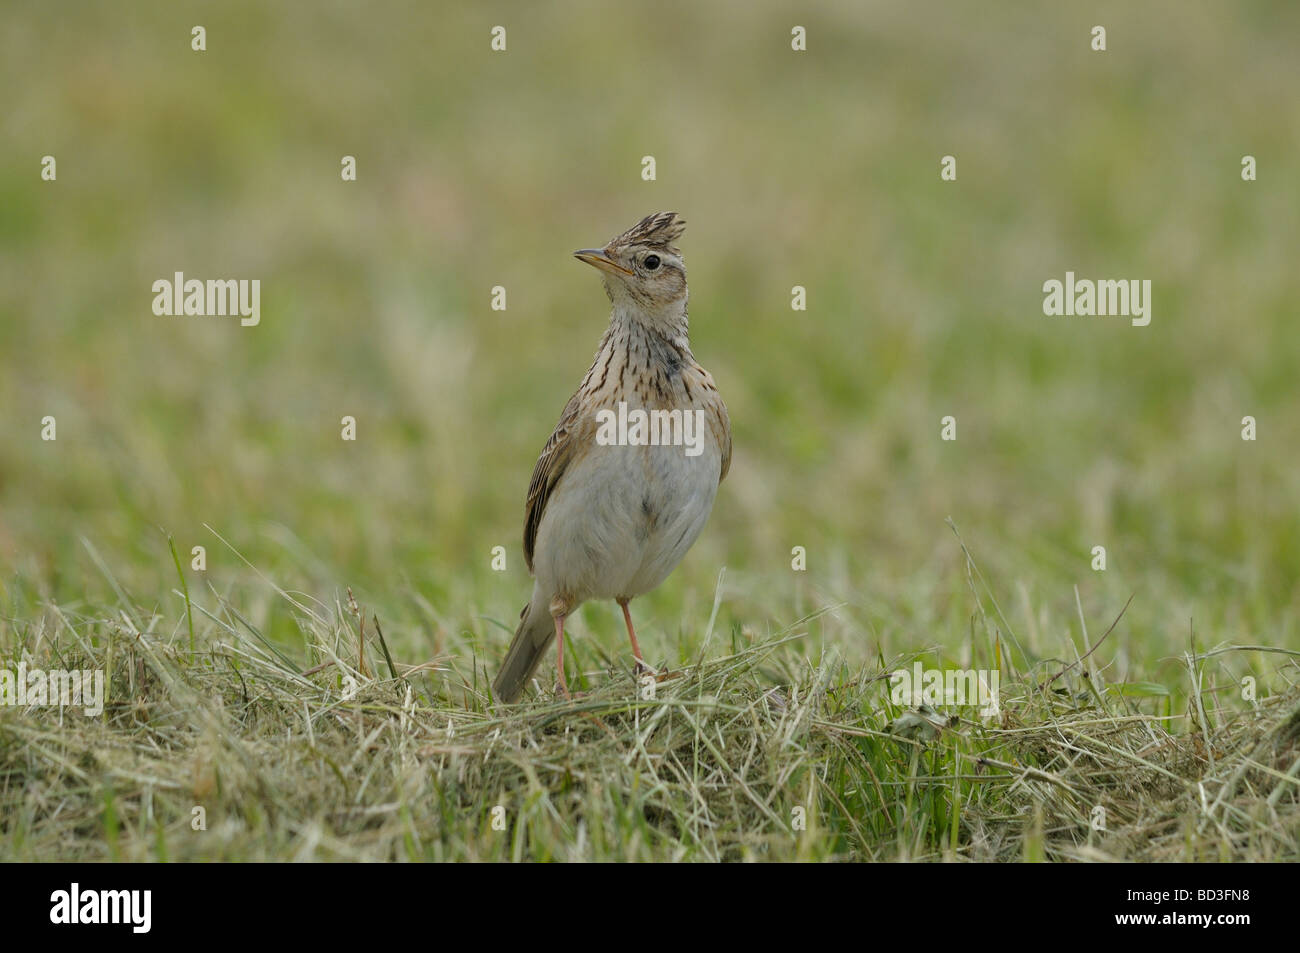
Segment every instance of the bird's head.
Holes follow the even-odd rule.
[[[582,249],[574,253],[575,257],[599,269],[603,275],[606,292],[616,309],[674,336],[685,333],[688,292],[684,261],[673,243],[684,231],[685,222],[674,212],[660,212],[648,216],[601,248]]]

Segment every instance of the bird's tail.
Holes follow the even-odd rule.
[[[555,624],[544,604],[539,606],[535,598],[522,611],[521,620],[500,671],[493,684],[493,690],[496,698],[507,703],[515,702],[522,694],[526,685],[555,638]]]

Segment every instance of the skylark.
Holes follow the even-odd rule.
[[[671,211],[648,216],[601,248],[577,250],[574,256],[600,270],[613,312],[592,365],[568,403],[536,464],[527,495],[523,553],[536,584],[494,686],[496,697],[511,703],[519,698],[553,638],[556,642],[559,684],[568,697],[563,660],[565,619],[587,599],[613,599],[621,606],[638,669],[644,666],[628,607],[629,600],[654,589],[668,576],[701,533],[731,459],[729,416],[711,375],[694,358],[688,341],[687,282],[684,261],[674,244],[686,223]]]

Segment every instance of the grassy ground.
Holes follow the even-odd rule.
[[[44,666],[107,670],[115,700],[102,717],[8,717],[0,741],[6,857],[25,860],[731,860],[1295,860],[1300,822],[1300,692],[1278,693],[1236,712],[1219,706],[1207,656],[1188,653],[1181,699],[1159,684],[1108,684],[1091,658],[1022,674],[1006,663],[1000,715],[982,723],[949,711],[891,705],[886,671],[911,663],[853,667],[832,647],[810,658],[807,620],[754,645],[705,627],[694,663],[664,672],[650,694],[617,666],[587,658],[584,692],[574,701],[544,700],[502,709],[454,658],[411,666],[392,660],[379,620],[354,602],[326,607],[280,591],[304,636],[303,652],[284,652],[215,592],[191,604],[201,651],[190,651],[188,630],[162,635],[168,620],[127,609],[106,620],[53,608],[32,642],[45,647]]]
[[[490,12],[392,3],[298,14],[246,5],[16,4],[0,37],[0,78],[9,91],[0,156],[0,664],[105,668],[111,695],[104,715],[0,707],[0,857],[232,858],[1300,858],[1294,685],[1300,640],[1300,422],[1295,387],[1299,161],[1294,66],[1300,11],[1283,2],[1226,11],[1169,3],[1050,10],[833,4],[793,19],[782,4],[527,5]],[[637,702],[616,607],[586,606],[573,627],[572,673],[591,693],[572,709],[545,698],[502,712],[484,694],[530,587],[519,546],[524,491],[537,452],[590,358],[606,315],[597,280],[568,255],[667,207],[685,215],[693,345],[731,407],[736,455],[706,534],[664,587],[632,605],[650,662],[674,676]],[[1003,714],[986,726],[968,709],[929,742],[884,733],[899,715],[882,674],[918,658],[929,666],[1000,670]],[[151,282],[174,273],[262,279],[262,324],[153,316]],[[1043,317],[1041,283],[1065,274],[1153,280],[1153,322]],[[808,27],[808,52],[789,50],[792,23]],[[1108,52],[1088,49],[1093,24],[1108,27]],[[488,51],[495,24],[508,26],[508,52]],[[364,658],[347,590],[365,610]],[[189,50],[194,23],[208,27],[207,52]],[[808,288],[808,312],[789,309],[794,284]],[[338,178],[346,154],[358,156],[358,182]],[[945,154],[958,157],[957,182],[938,179]],[[1241,181],[1244,154],[1258,158],[1259,181]],[[357,418],[358,441],[339,440],[342,416]],[[952,414],[959,439],[941,442],[939,418]],[[45,154],[57,157],[58,181],[39,180]],[[508,288],[508,310],[489,308],[492,286]],[[1239,438],[1244,415],[1258,420],[1258,441]],[[807,572],[791,571],[792,547],[807,548]],[[657,157],[658,180],[640,180],[645,154]]]

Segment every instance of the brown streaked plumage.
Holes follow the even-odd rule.
[[[563,668],[564,619],[587,598],[613,598],[622,608],[637,665],[643,665],[627,602],[657,586],[671,572],[702,530],[718,487],[730,467],[731,441],[728,414],[711,375],[696,361],[689,347],[685,265],[675,243],[686,223],[672,211],[650,215],[600,249],[581,249],[575,256],[601,270],[612,307],[610,321],[590,369],[564,409],[535,466],[527,494],[524,536],[525,561],[535,577],[534,590],[493,688],[499,699],[516,701],[554,638],[561,689],[568,694]],[[609,443],[600,418],[604,410],[617,416],[621,405],[665,420],[680,412],[677,434],[687,443],[659,445]],[[689,432],[688,419],[704,424],[698,435]]]

